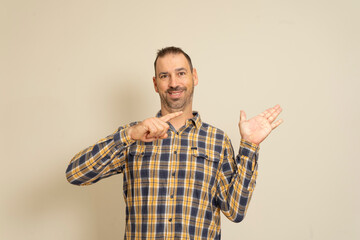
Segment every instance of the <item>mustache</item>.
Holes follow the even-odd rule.
[[[175,91],[184,91],[188,89],[185,87],[175,86],[177,87],[169,87],[167,91],[169,93]]]

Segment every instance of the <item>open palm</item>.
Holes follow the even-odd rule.
[[[275,121],[275,120],[282,110],[279,104],[271,108],[268,109],[262,113],[248,120],[246,119],[246,115],[244,111],[241,111],[240,116],[239,128],[242,139],[250,142],[254,144],[259,145],[271,132],[274,129],[284,121],[282,119]]]

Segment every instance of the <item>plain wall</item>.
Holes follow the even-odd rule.
[[[122,190],[122,175],[114,176],[87,187],[72,186],[65,180],[65,168],[74,154],[116,130],[119,125],[153,116],[160,108],[159,99],[152,86],[153,63],[157,49],[172,45],[179,46],[189,53],[198,72],[199,84],[195,89],[194,108],[199,111],[203,120],[226,131],[237,151],[240,138],[237,125],[241,108],[251,117],[278,103],[283,107],[282,117],[285,121],[261,146],[257,186],[246,217],[240,224],[232,223],[222,216],[222,239],[327,239],[360,239],[359,139],[360,103],[359,99],[360,55],[360,4],[359,0],[221,1],[154,1],[34,0],[30,1],[2,0],[0,4],[0,40],[1,158],[0,239],[65,239],[72,240],[123,239],[125,212]]]

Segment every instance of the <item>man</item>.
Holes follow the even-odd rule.
[[[70,183],[78,185],[89,185],[114,174],[123,173],[124,197],[126,204],[126,224],[125,239],[221,239],[220,211],[233,222],[240,222],[244,217],[255,186],[257,171],[258,146],[274,128],[281,124],[282,120],[275,121],[281,110],[279,105],[269,109],[254,118],[247,120],[245,112],[241,111],[240,116],[239,129],[242,138],[238,156],[234,158],[233,148],[227,135],[220,130],[201,121],[199,114],[192,109],[192,103],[194,87],[198,84],[198,76],[189,56],[179,48],[169,47],[159,51],[154,64],[155,74],[153,81],[155,91],[160,95],[161,109],[157,116],[120,127],[116,132],[77,154],[70,163],[67,170],[67,178]]]

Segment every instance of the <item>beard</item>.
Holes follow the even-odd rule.
[[[171,87],[167,89],[164,93],[160,94],[161,104],[163,106],[170,112],[175,112],[180,111],[185,109],[185,107],[192,103],[193,94],[194,90],[194,85],[192,85],[190,91],[188,91],[188,88],[184,87],[178,87],[180,86],[175,87]],[[182,91],[185,95],[177,99],[172,99],[168,97],[168,93],[169,94],[174,91]]]

